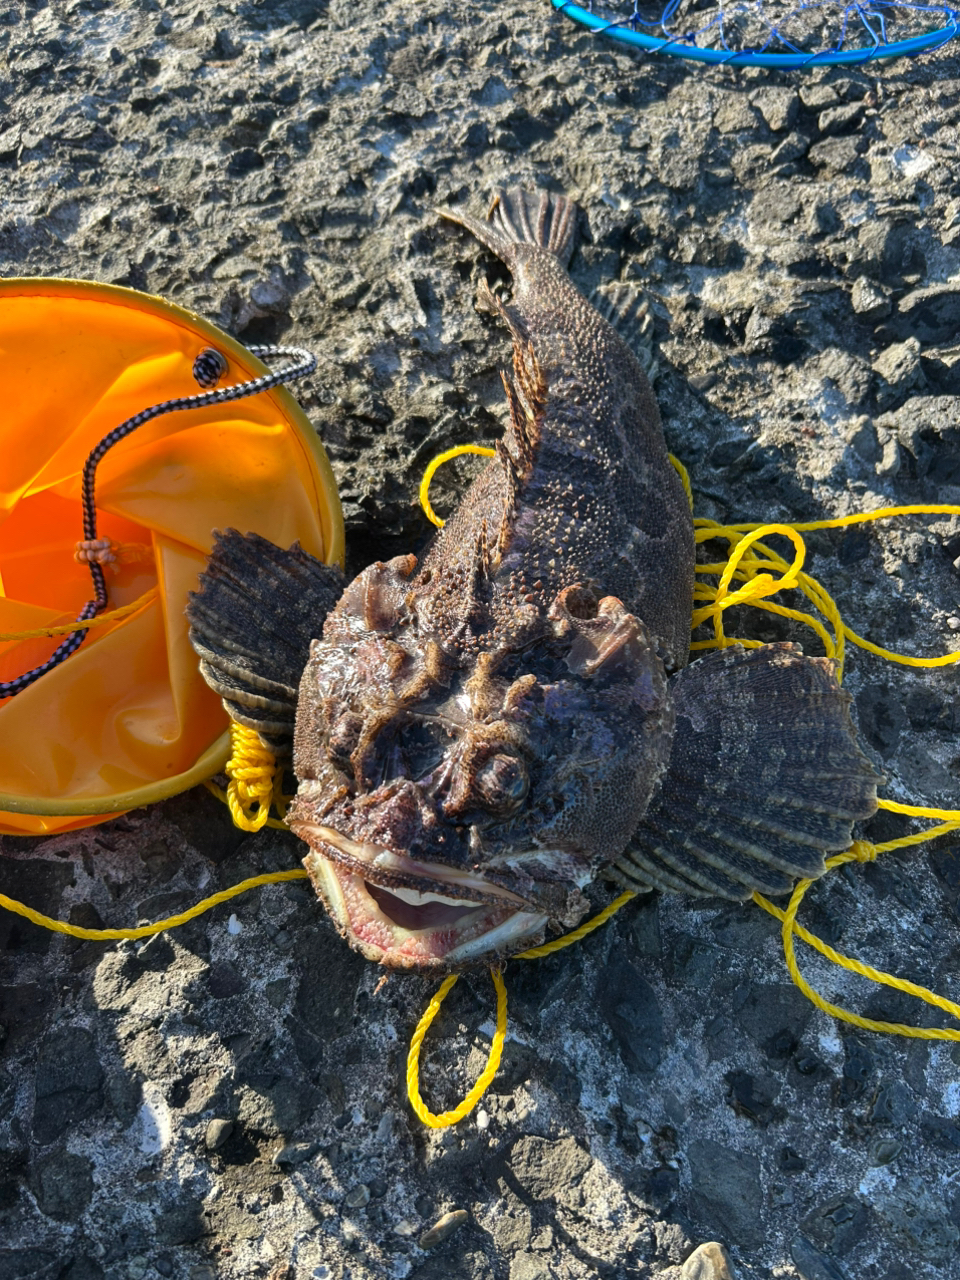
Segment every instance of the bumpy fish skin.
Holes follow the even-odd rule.
[[[373,565],[349,585],[328,614],[332,583],[304,566],[302,551],[270,551],[232,531],[221,538],[188,612],[207,680],[275,745],[289,722],[291,653],[279,664],[261,638],[263,615],[303,657],[293,748],[299,788],[287,820],[311,849],[304,863],[338,928],[366,956],[392,966],[448,969],[493,959],[530,946],[550,926],[572,926],[587,910],[582,888],[603,871],[628,885],[745,898],[758,886],[774,893],[823,870],[823,851],[848,845],[852,822],[875,810],[877,775],[858,749],[847,705],[827,660],[806,659],[788,645],[725,653],[686,668],[694,561],[692,518],[679,480],[670,464],[652,391],[631,349],[574,287],[564,267],[572,251],[576,208],[562,197],[501,192],[491,222],[448,212],[502,258],[514,277],[509,306],[482,289],[482,304],[501,315],[514,339],[513,379],[505,382],[511,421],[503,443],[418,565],[413,555]],[[304,580],[309,604],[280,604]],[[275,601],[268,588],[272,573],[284,583]]]
[[[492,566],[492,619],[485,617],[479,647],[493,649],[541,621],[558,591],[572,583],[593,581],[642,620],[655,639],[668,671],[687,663],[695,545],[689,504],[668,457],[656,400],[634,352],[573,285],[564,264],[572,247],[573,206],[561,197],[533,197],[517,192],[499,196],[493,225],[447,211],[444,216],[466,226],[504,260],[513,277],[512,301],[505,307],[483,290],[486,305],[497,310],[510,329],[514,345],[514,384],[508,387],[513,425],[486,477],[466,495],[457,513],[434,542],[422,568],[429,576],[429,618],[442,634],[465,608],[454,581],[478,544],[483,523]],[[568,233],[550,237],[557,223]]]
[[[525,932],[540,932],[547,917],[573,923],[586,906],[580,890],[625,846],[651,799],[669,756],[674,720],[664,666],[682,666],[688,646],[694,551],[689,506],[667,453],[650,385],[631,350],[573,286],[561,260],[572,248],[573,208],[565,199],[501,196],[497,225],[467,223],[504,257],[514,276],[514,298],[507,308],[486,297],[507,323],[514,339],[514,378],[506,384],[512,419],[505,441],[415,571],[413,557],[371,568],[347,590],[312,649],[300,688],[294,763],[302,787],[287,819],[318,851],[306,864],[329,903],[331,858],[355,871],[358,846],[401,853],[419,864],[416,881],[405,879],[402,864],[381,888],[414,887],[452,896],[448,873],[482,876],[485,889],[511,893],[526,907]],[[364,927],[354,919],[350,931],[364,944]],[[458,940],[455,958],[473,958]],[[331,830],[353,842],[349,853]],[[424,884],[425,867],[437,877]]]

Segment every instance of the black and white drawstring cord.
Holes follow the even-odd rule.
[[[272,345],[249,347],[251,354],[263,360],[287,358],[292,362],[269,373],[232,386],[216,389],[216,383],[227,373],[227,359],[215,348],[204,348],[193,363],[193,375],[199,386],[210,389],[193,395],[173,398],[149,407],[125,421],[103,437],[86,458],[82,474],[81,495],[83,515],[83,540],[78,546],[77,559],[88,564],[93,582],[94,598],[83,606],[75,621],[82,622],[92,619],[107,607],[108,599],[103,564],[109,561],[108,543],[97,538],[97,516],[95,502],[95,481],[97,467],[109,450],[145,423],[161,415],[180,410],[198,409],[242,399],[271,389],[285,382],[305,377],[314,371],[317,359],[308,351],[299,347]],[[44,663],[7,682],[0,681],[0,699],[21,692],[76,651],[86,636],[88,627],[69,633]]]

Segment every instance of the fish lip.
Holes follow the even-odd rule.
[[[480,878],[445,867],[449,877],[424,883],[423,864],[375,845],[364,845],[368,858],[356,856],[357,842],[321,824],[302,822],[296,824],[297,834],[309,844],[311,851],[303,861],[317,892],[342,935],[367,958],[385,966],[413,970],[449,970],[484,963],[534,944],[548,922],[549,914],[504,889],[482,891],[469,882]],[[387,890],[410,887],[421,893],[463,903],[465,910],[455,921],[415,929],[396,923],[369,891],[368,884]],[[402,861],[404,872],[376,868],[376,876],[370,876],[371,859],[378,852]],[[353,848],[354,853],[344,852],[344,844]]]
[[[483,905],[503,906],[512,905],[536,909],[533,903],[517,894],[490,882],[484,877],[435,863],[423,863],[382,846],[367,842],[358,842],[330,827],[313,822],[291,820],[291,828],[319,856],[378,887],[386,889],[409,888],[421,893],[436,894]]]

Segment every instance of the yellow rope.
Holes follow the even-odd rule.
[[[814,881],[806,878],[797,883],[786,910],[781,910],[757,892],[752,900],[783,923],[782,937],[787,967],[794,982],[816,1007],[840,1020],[863,1029],[918,1039],[960,1041],[960,1029],[922,1028],[866,1018],[826,1000],[806,980],[800,972],[796,958],[793,938],[794,933],[836,965],[874,981],[914,996],[960,1020],[960,1006],[922,986],[886,973],[840,953],[796,923],[796,915],[804,896]],[[827,860],[826,866],[828,870],[852,861],[872,861],[884,849],[903,847],[908,840],[889,841],[885,846],[875,846],[865,841],[857,841],[850,850]],[[919,834],[923,840],[960,828],[960,811],[956,811],[957,820]]]
[[[114,622],[141,610],[158,597],[159,591],[155,585],[133,602],[85,620],[72,622],[55,626],[24,631],[0,633],[0,642],[19,641],[37,638],[52,638]]]
[[[838,666],[838,678],[842,677],[845,640],[888,661],[920,669],[945,667],[960,662],[960,650],[924,659],[896,653],[862,637],[843,622],[837,606],[820,583],[803,572],[794,575],[786,561],[758,539],[789,529],[795,548],[802,532],[823,529],[837,529],[879,520],[911,515],[960,515],[960,506],[952,504],[911,504],[851,515],[830,520],[779,526],[750,523],[723,526],[703,518],[695,519],[695,539],[698,544],[716,539],[728,541],[732,549],[730,559],[723,564],[697,565],[697,576],[715,576],[724,572],[745,538],[754,538],[752,558],[741,558],[725,586],[734,578],[749,583],[759,578],[763,586],[750,588],[754,595],[747,594],[733,603],[746,603],[799,620],[813,627],[824,644],[828,656],[836,658]],[[713,617],[715,632],[713,640],[693,642],[691,649],[723,647],[736,643],[755,646],[758,642],[728,639],[723,634],[720,612],[732,602],[724,589],[698,582],[694,600],[709,600],[709,604],[694,611],[695,626]],[[827,620],[835,633],[833,639],[829,639],[820,623],[810,615],[795,613],[766,601],[763,597],[791,587],[800,589]],[[778,580],[761,571],[770,568],[778,569],[782,576]]]
[[[184,924],[215,907],[247,891],[263,885],[307,878],[305,869],[297,869],[259,875],[245,880],[213,895],[181,913],[154,923],[131,929],[91,929],[73,925],[44,915],[0,893],[0,906],[46,929],[80,939],[97,941],[116,940],[134,940],[151,936]]]
[[[742,645],[756,648],[763,642],[727,637],[723,627],[723,611],[735,605],[749,605],[805,624],[815,632],[842,679],[845,639],[886,659],[915,667],[935,667],[960,662],[960,652],[925,659],[895,654],[862,638],[846,626],[834,601],[820,583],[802,571],[807,549],[801,532],[835,528],[906,515],[960,515],[959,506],[939,504],[896,507],[830,520],[791,525],[758,523],[723,525],[707,519],[694,520],[696,543],[725,540],[730,549],[724,562],[696,565],[697,578],[718,578],[716,585],[701,581],[695,586],[692,630],[712,619],[714,638],[691,643],[692,650]],[[835,951],[796,922],[797,911],[813,880],[799,881],[785,912],[756,892],[752,900],[783,922],[784,955],[791,978],[815,1005],[840,1020],[866,1029],[928,1039],[960,1040],[960,1031],[918,1028],[866,1019],[825,1000],[803,978],[795,957],[794,934],[837,965],[913,995],[959,1018],[960,1006],[920,986],[892,976]],[[960,828],[960,811],[907,805],[881,800],[879,806],[904,815],[944,819],[941,825],[880,845],[856,841],[851,850],[826,861],[828,871],[849,861],[873,860],[879,853],[916,844]],[[420,1047],[425,1034],[456,978],[447,978],[435,996],[416,1032],[407,1067],[408,1097],[421,1120],[432,1127],[444,1127],[466,1117],[482,1096],[480,1081],[457,1108],[435,1116],[422,1103],[417,1082]],[[575,931],[548,944],[521,953],[517,959],[545,956],[578,941],[600,926],[635,895],[628,891]],[[420,502],[429,519],[442,526],[429,503],[429,484],[440,464],[462,453],[482,451],[476,446],[460,446],[436,457],[426,471],[420,488]],[[768,598],[791,588],[802,592],[827,624],[814,615],[776,603]],[[792,542],[794,554],[790,564],[763,540],[778,535]],[[692,490],[686,468],[671,454],[670,461],[679,474],[692,509]],[[506,1031],[506,994],[500,1002],[498,989],[497,1035]],[[486,1075],[493,1061],[499,1062],[502,1046],[492,1047]]]
[[[670,454],[668,456],[671,464],[677,472],[681,480],[691,511],[694,509],[694,499],[692,487],[688,471],[682,463],[674,455]]]
[[[288,803],[282,792],[283,770],[270,750],[264,746],[255,730],[231,721],[230,728],[232,752],[225,767],[229,780],[225,798],[235,825],[245,831],[256,832],[266,825],[285,827],[285,823],[269,818],[272,803],[283,818]],[[210,786],[219,799],[223,794],[220,789]]]
[[[430,1002],[413,1035],[407,1060],[406,1078],[408,1097],[413,1109],[422,1122],[432,1128],[443,1128],[453,1125],[470,1113],[488,1089],[499,1068],[507,1027],[507,993],[500,969],[490,968],[497,996],[496,1026],[486,1065],[473,1087],[457,1107],[439,1114],[432,1113],[423,1102],[418,1084],[420,1050],[424,1038],[447,995],[457,981],[458,974],[448,976]]]
[[[467,444],[454,447],[440,454],[433,459],[425,470],[419,489],[419,501],[426,516],[433,524],[440,528],[444,527],[445,521],[436,515],[429,501],[429,488],[434,475],[442,464],[466,453],[490,457],[495,455],[495,449],[479,445]]]
[[[517,955],[515,959],[529,959],[545,957],[578,942],[605,923],[629,901],[637,895],[634,891],[629,890],[622,893],[596,915],[571,932],[546,944],[530,949]]]
[[[457,975],[448,975],[430,1002],[414,1033],[408,1055],[406,1078],[408,1097],[413,1109],[423,1123],[432,1128],[448,1127],[465,1118],[482,1098],[499,1068],[507,1027],[507,995],[500,969],[490,969],[497,994],[496,1028],[485,1069],[473,1087],[457,1107],[439,1114],[432,1113],[422,1101],[418,1081],[420,1050],[424,1037],[447,995],[457,980]],[[549,943],[517,954],[513,959],[530,959],[544,957],[579,941],[602,925],[636,895],[633,891],[625,891],[595,916],[569,933]]]

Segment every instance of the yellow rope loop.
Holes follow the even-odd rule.
[[[693,611],[691,626],[694,630],[711,617],[714,622],[714,647],[723,647],[736,642],[728,639],[723,632],[722,611],[735,605],[758,602],[781,591],[799,586],[799,576],[805,560],[806,548],[804,540],[790,525],[769,524],[760,526],[737,540],[723,569],[711,603]],[[762,546],[761,538],[779,534],[787,538],[794,544],[795,555],[791,565]],[[758,543],[765,554],[763,559],[752,558],[744,563],[746,553]],[[782,576],[774,577],[771,573],[756,571],[764,563],[782,569]],[[730,587],[735,576],[743,580],[745,585],[731,592]],[[714,536],[724,531],[718,526],[714,529]]]
[[[799,970],[793,939],[795,934],[834,964],[876,982],[912,995],[960,1020],[960,1006],[919,985],[884,972],[838,952],[795,922],[796,915],[807,891],[815,881],[805,879],[797,883],[786,910],[781,910],[757,892],[752,899],[767,912],[781,920],[785,960],[792,980],[815,1006],[841,1021],[872,1031],[920,1039],[960,1041],[960,1029],[920,1028],[865,1018],[828,1001],[808,983]],[[881,808],[911,816],[942,818],[947,820],[918,833],[877,845],[865,840],[855,841],[850,849],[826,860],[827,871],[850,862],[871,862],[881,853],[917,844],[960,829],[960,811],[906,805],[882,799],[878,803]]]
[[[499,969],[491,969],[497,995],[497,1015],[496,1031],[486,1067],[471,1091],[456,1109],[435,1115],[423,1103],[419,1088],[419,1061],[422,1042],[442,1003],[457,979],[457,975],[448,976],[432,999],[413,1035],[407,1061],[406,1077],[408,1097],[412,1107],[422,1122],[433,1128],[450,1127],[472,1111],[494,1079],[501,1057],[507,1030],[507,994]],[[602,925],[637,894],[629,890],[622,893],[596,915],[569,933],[544,945],[517,954],[513,959],[531,959],[544,957],[580,941]]]
[[[865,1018],[827,1000],[807,982],[801,973],[795,957],[794,933],[836,965],[874,981],[914,996],[960,1020],[960,1006],[918,985],[891,975],[843,955],[796,923],[796,915],[805,894],[814,881],[807,879],[797,883],[786,911],[775,906],[757,892],[752,899],[766,911],[782,921],[782,940],[787,968],[794,983],[817,1008],[839,1020],[866,1030],[918,1039],[960,1041],[960,1029],[920,1028],[908,1025]],[[827,861],[828,867],[850,860],[845,854]]]
[[[800,587],[830,621],[838,638],[837,645],[838,675],[842,672],[844,639],[873,654],[893,663],[921,669],[934,669],[960,663],[960,650],[928,658],[921,658],[900,654],[873,643],[860,636],[843,622],[835,604],[821,585],[802,573]],[[809,531],[845,528],[865,523],[913,515],[937,515],[960,516],[960,504],[911,504],[900,506],[883,508],[828,520],[797,523],[790,527],[798,534]],[[720,536],[735,535],[746,532],[760,532],[766,527],[755,523],[743,523],[722,527],[705,520],[695,520],[697,542]]]
[[[0,642],[20,641],[38,638],[54,638],[70,634],[79,630],[85,630],[115,622],[139,612],[159,596],[159,589],[155,586],[148,590],[136,600],[124,606],[99,614],[94,618],[62,624],[55,626],[15,632],[0,633]]]
[[[500,1064],[507,1028],[507,993],[500,969],[490,969],[497,997],[496,1027],[486,1065],[473,1087],[457,1107],[439,1114],[432,1113],[422,1100],[418,1084],[420,1050],[425,1036],[447,995],[457,981],[457,974],[448,976],[430,1002],[413,1035],[407,1061],[406,1079],[408,1095],[412,1108],[423,1123],[434,1129],[449,1127],[469,1115],[492,1083]]]
[[[427,518],[439,528],[443,528],[446,522],[435,514],[429,500],[429,488],[435,474],[441,465],[461,455],[470,454],[491,457],[495,455],[495,449],[472,444],[467,444],[454,447],[438,455],[428,464],[420,484],[419,495],[420,504]]]
[[[262,743],[255,730],[231,721],[230,727],[232,752],[225,767],[229,780],[226,794],[227,802],[235,825],[248,832],[258,831],[269,822],[271,804],[279,792],[283,769],[278,770],[275,757]]]

